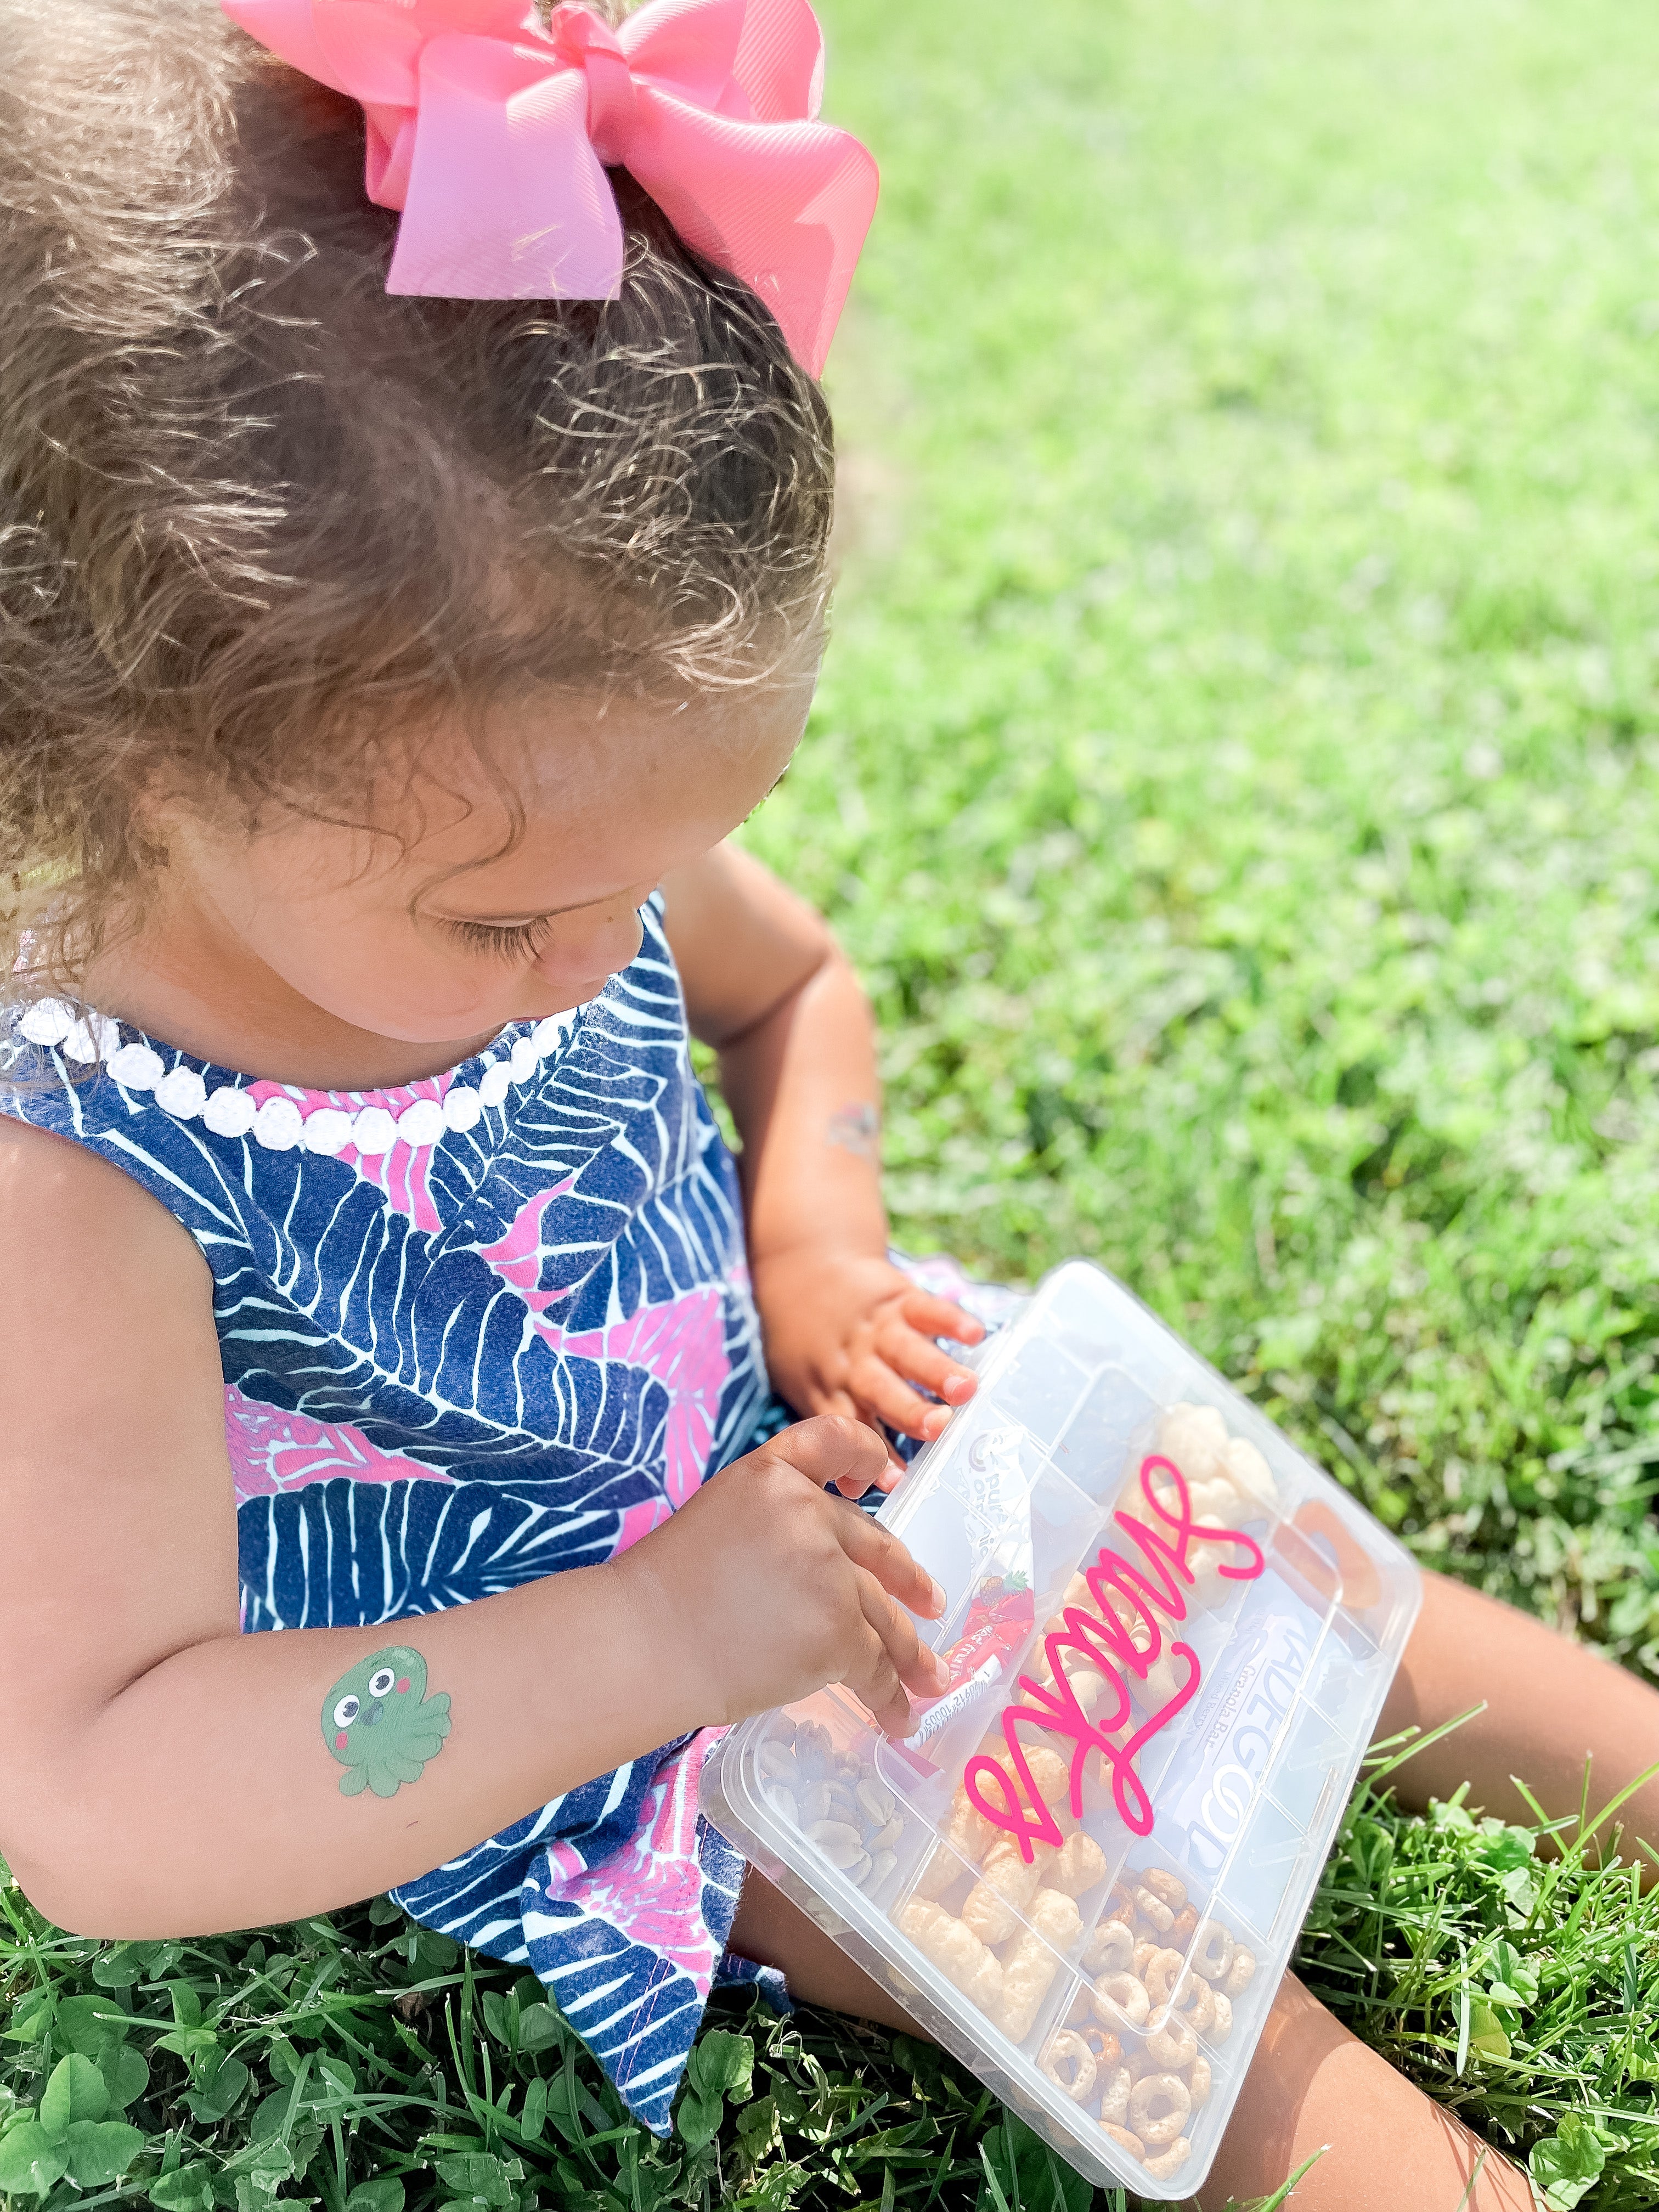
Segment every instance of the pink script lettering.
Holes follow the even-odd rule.
[[[989,1822],[1015,1837],[1028,1863],[1038,1842],[1057,1847],[1064,1838],[1052,1811],[1032,1778],[1019,1731],[1022,1723],[1072,1741],[1068,1792],[1073,1816],[1081,1817],[1083,1776],[1090,1751],[1098,1752],[1118,1814],[1134,1833],[1146,1836],[1153,1827],[1155,1811],[1135,1763],[1139,1753],[1189,1702],[1202,1679],[1199,1659],[1186,1641],[1169,1641],[1168,1655],[1184,1672],[1176,1694],[1129,1734],[1120,1735],[1133,1717],[1128,1675],[1143,1682],[1165,1650],[1165,1626],[1186,1620],[1185,1593],[1195,1578],[1188,1557],[1195,1543],[1236,1546],[1243,1557],[1217,1570],[1224,1579],[1247,1581],[1259,1577],[1267,1564],[1260,1547],[1243,1532],[1194,1522],[1188,1484],[1174,1462],[1154,1453],[1140,1463],[1139,1486],[1152,1519],[1120,1510],[1112,1518],[1142,1557],[1139,1567],[1121,1550],[1103,1547],[1084,1577],[1097,1612],[1073,1605],[1043,1642],[1052,1685],[1022,1675],[1001,1722],[1008,1761],[981,1753],[969,1760],[963,1777],[966,1796]],[[1106,1699],[1091,1717],[1084,1711],[1073,1685],[1068,1661],[1104,1680]],[[1176,1492],[1172,1501],[1154,1492],[1155,1474]]]

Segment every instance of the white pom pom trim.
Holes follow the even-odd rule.
[[[354,1116],[343,1109],[322,1107],[305,1117],[303,1141],[306,1150],[315,1154],[332,1157],[344,1150],[352,1141]]]
[[[204,1110],[208,1093],[203,1078],[194,1071],[181,1066],[165,1075],[154,1089],[156,1103],[170,1115],[180,1120],[189,1120]]]
[[[27,1042],[49,1048],[61,1044],[75,1025],[76,1017],[72,1008],[60,1001],[47,1000],[29,1007],[20,1018],[18,1024],[19,1032]]]
[[[148,1046],[134,1043],[122,1047],[112,1054],[107,1063],[108,1073],[123,1088],[136,1091],[153,1091],[164,1076],[165,1067],[161,1056]]]
[[[252,1133],[261,1148],[283,1152],[296,1147],[302,1139],[306,1119],[296,1102],[286,1096],[277,1095],[267,1098],[258,1109]]]
[[[118,1024],[95,1014],[73,1023],[62,1042],[61,1048],[66,1056],[85,1064],[107,1060],[119,1046]]]
[[[231,1086],[222,1086],[208,1097],[202,1118],[211,1133],[228,1139],[240,1139],[247,1135],[255,1127],[258,1113],[256,1103],[247,1092]]]
[[[353,1111],[324,1105],[306,1112],[293,1097],[276,1093],[259,1104],[239,1085],[221,1085],[210,1093],[201,1075],[182,1065],[168,1071],[160,1054],[145,1043],[120,1044],[118,1024],[96,1014],[82,1018],[64,1002],[46,1000],[28,1008],[17,1022],[18,1032],[29,1042],[86,1062],[102,1060],[110,1076],[128,1093],[150,1092],[169,1116],[185,1122],[199,1117],[211,1134],[236,1142],[250,1137],[264,1149],[334,1156],[351,1147],[368,1158],[382,1157],[401,1144],[416,1151],[430,1147],[449,1133],[466,1133],[487,1111],[501,1106],[514,1082],[525,1082],[568,1040],[580,1010],[544,1018],[527,1036],[518,1037],[505,1057],[488,1057],[477,1085],[453,1085],[442,1100],[418,1097],[394,1116],[386,1107],[373,1104]]]
[[[398,1140],[397,1123],[390,1112],[383,1107],[371,1106],[360,1110],[355,1118],[352,1140],[357,1151],[365,1156],[374,1157],[388,1153]]]

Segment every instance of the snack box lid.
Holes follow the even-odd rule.
[[[883,1737],[858,1704],[837,1686],[731,1729],[704,1764],[702,1804],[711,1822],[1089,2179],[1166,2201],[1189,2197],[1207,2174],[1421,1598],[1421,1577],[1405,1550],[1121,1284],[1091,1263],[1072,1261],[1049,1274],[1020,1315],[981,1349],[978,1393],[916,1459],[878,1514],[946,1589],[945,1614],[921,1632],[951,1662],[951,1682],[902,1743]]]

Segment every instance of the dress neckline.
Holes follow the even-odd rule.
[[[15,1032],[30,1044],[52,1054],[67,1084],[79,1080],[68,1064],[106,1076],[134,1104],[149,1097],[158,1109],[181,1123],[200,1122],[212,1135],[230,1143],[251,1141],[266,1150],[379,1157],[402,1143],[419,1151],[475,1127],[487,1111],[502,1107],[509,1092],[569,1048],[593,1001],[535,1023],[510,1023],[486,1046],[446,1072],[408,1084],[359,1091],[333,1091],[252,1077],[156,1041],[135,1026],[54,999],[27,1007],[15,1020]]]

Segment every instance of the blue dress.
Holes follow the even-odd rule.
[[[0,1018],[0,1110],[80,1143],[134,1177],[189,1231],[210,1268],[224,1383],[228,1460],[236,1492],[244,1628],[386,1624],[463,1603],[567,1567],[604,1561],[657,1525],[705,1479],[776,1427],[748,1283],[736,1171],[692,1070],[683,995],[653,900],[638,958],[575,1013],[512,1029],[450,1074],[392,1091],[337,1095],[252,1080],[55,1003]],[[416,1920],[537,1972],[644,2124],[662,2130],[712,1983],[756,1971],[724,1957],[744,1866],[697,1811],[702,1731],[575,1790],[397,1893]]]

